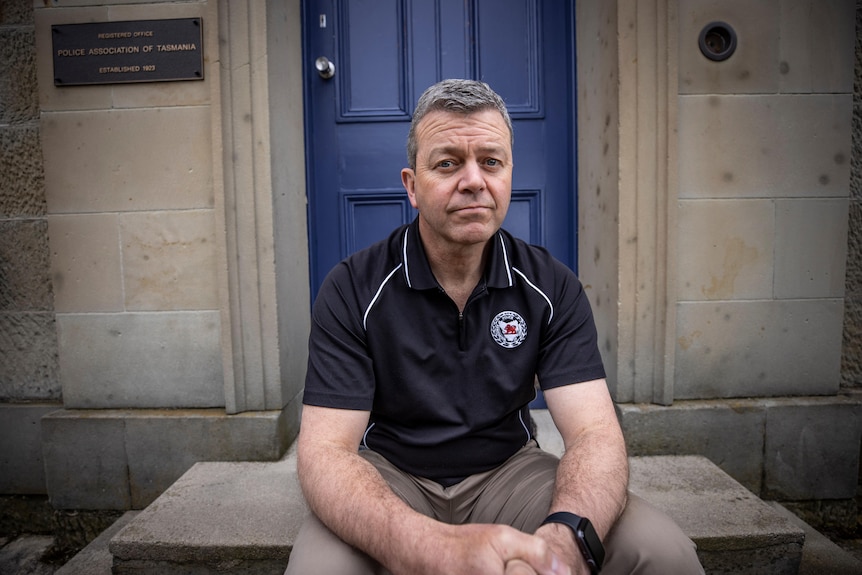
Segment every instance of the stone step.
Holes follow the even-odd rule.
[[[113,557],[113,574],[237,573],[281,575],[285,567],[305,509],[295,472],[295,454],[292,448],[279,462],[199,463],[110,539],[109,549]],[[669,514],[698,545],[698,553],[708,574],[798,573],[803,551],[804,531],[797,523],[753,495],[707,459],[699,456],[631,457],[631,490]],[[563,444],[554,434],[546,411],[537,415],[540,441],[545,449],[559,453]]]
[[[113,558],[110,553],[108,547],[111,538],[134,519],[141,512],[137,511],[129,511],[125,513],[88,545],[54,573],[54,575],[110,575],[113,562]]]
[[[652,457],[635,457],[630,460],[630,490],[668,514],[697,545],[699,558],[707,574],[755,573],[797,574],[801,562],[804,539],[803,530],[738,483],[709,460],[701,456],[656,456]]]

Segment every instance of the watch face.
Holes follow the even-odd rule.
[[[583,542],[586,551],[588,551],[588,556],[593,558],[597,568],[602,565],[604,558],[604,550],[600,540],[593,526],[586,518],[582,518],[577,530],[579,542]]]
[[[548,516],[544,523],[555,522],[561,523],[566,525],[573,531],[574,537],[580,550],[586,561],[589,565],[592,573],[598,573],[604,561],[605,552],[600,539],[594,528],[588,519],[569,512],[555,512]]]

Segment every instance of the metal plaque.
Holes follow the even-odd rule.
[[[52,25],[54,86],[62,86],[188,80],[203,80],[202,18],[107,22]]]

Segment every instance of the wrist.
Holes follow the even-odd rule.
[[[578,554],[589,568],[590,572],[595,575],[600,572],[604,560],[605,550],[594,528],[588,519],[569,512],[556,512],[548,516],[543,523],[543,526],[551,524],[566,528],[569,532],[570,540],[574,541]]]
[[[544,539],[557,555],[570,567],[587,566],[580,552],[572,532],[566,525],[555,523],[547,523],[540,526],[536,533],[536,535]]]

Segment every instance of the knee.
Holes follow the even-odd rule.
[[[297,537],[290,555],[285,575],[306,575],[310,573],[325,573],[329,575],[376,575],[382,572],[380,565],[368,556],[341,540],[321,523],[314,514],[309,514],[304,521]]]
[[[700,574],[704,572],[697,556],[696,546],[688,536],[666,515],[636,496],[631,496],[625,511],[607,538],[607,554],[604,571],[608,573],[655,574]]]

